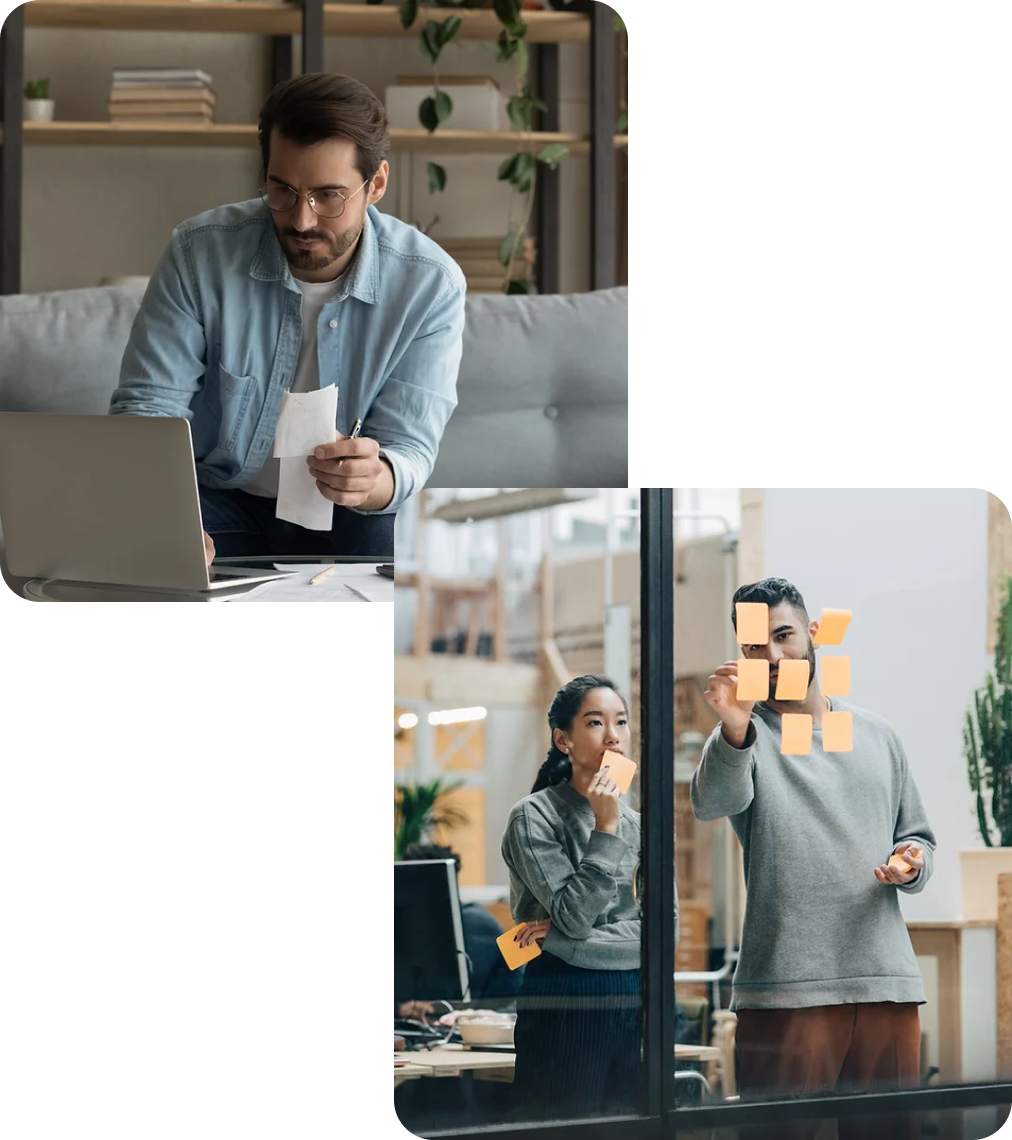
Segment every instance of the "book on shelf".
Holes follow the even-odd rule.
[[[197,86],[210,86],[213,77],[202,69],[190,68],[132,68],[130,69],[113,69],[113,84],[168,84],[173,85],[181,83]]]
[[[110,102],[128,104],[141,102],[168,101],[182,101],[215,105],[217,96],[213,89],[204,86],[197,88],[162,86],[133,86],[124,88],[114,84],[110,91]]]
[[[109,102],[108,109],[110,116],[126,118],[158,116],[193,115],[204,115],[211,117],[213,110],[213,105],[209,103],[198,103],[194,101],[174,102],[154,102],[119,103]]]

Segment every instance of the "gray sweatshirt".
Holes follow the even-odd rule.
[[[853,752],[824,753],[821,727],[815,727],[809,756],[781,755],[780,715],[760,703],[755,706],[744,748],[735,750],[723,737],[719,724],[708,740],[690,784],[695,816],[705,821],[727,816],[743,847],[747,900],[739,959],[734,977],[731,1008],[781,1009],[866,1002],[926,1002],[923,984],[899,905],[898,892],[919,893],[931,875],[935,842],[898,736],[883,718],[833,698],[832,709],[853,712]],[[880,884],[873,873],[904,840],[922,847],[924,868],[909,885]]]
[[[551,919],[543,949],[575,967],[594,969],[639,969],[641,962],[641,918],[632,887],[634,873],[640,858],[640,816],[623,801],[617,835],[595,830],[595,818],[589,802],[565,782],[529,795],[512,808],[500,846],[511,879],[511,912],[516,922]]]

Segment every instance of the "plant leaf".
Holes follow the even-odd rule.
[[[541,162],[554,166],[564,159],[569,156],[570,151],[567,145],[559,143],[547,144],[537,153],[537,160]]]
[[[418,13],[418,0],[402,0],[400,7],[400,20],[402,28],[407,29],[411,27],[414,23]]]
[[[623,108],[618,117],[615,128],[615,132],[619,134],[624,134],[628,132],[628,113],[627,108]]]
[[[452,112],[453,106],[451,97],[445,92],[440,90],[436,92],[435,101],[435,112],[438,122],[441,123],[448,119]]]
[[[444,46],[456,37],[462,25],[462,18],[458,16],[451,16],[438,26],[438,40],[440,47]]]
[[[518,47],[518,41],[509,35],[509,31],[503,30],[500,34],[497,40],[498,51],[497,58],[498,62],[506,62],[515,55]]]
[[[513,25],[519,20],[521,8],[521,0],[494,0],[493,6],[496,14],[501,23],[509,27]]]
[[[447,176],[445,168],[438,164],[428,161],[427,166],[429,193],[441,192],[445,189],[447,181]]]
[[[512,182],[518,159],[520,158],[520,154],[514,154],[503,160],[499,168],[497,175],[498,180],[508,181]]]
[[[436,21],[428,20],[423,28],[420,41],[423,52],[428,56],[431,62],[435,63],[438,59],[441,49],[441,45],[439,41],[440,26]]]
[[[508,281],[506,291],[507,295],[518,294],[536,295],[538,291],[536,283],[533,279],[517,279]]]
[[[527,46],[523,39],[518,38],[516,41],[516,69],[519,80],[526,78],[529,71],[529,54]]]
[[[535,176],[536,160],[531,154],[524,152],[517,155],[517,161],[511,181],[516,185],[521,192],[526,192],[530,190]]]
[[[614,30],[620,34],[626,30],[624,22],[618,13],[614,13]]]
[[[500,264],[505,268],[509,265],[510,261],[515,254],[521,247],[525,238],[524,232],[520,229],[515,227],[502,240],[499,253]]]
[[[419,108],[419,119],[423,127],[430,133],[434,132],[438,126],[439,122],[436,111],[435,99],[430,96],[423,100]]]

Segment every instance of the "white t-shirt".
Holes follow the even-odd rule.
[[[292,392],[306,392],[318,389],[320,380],[317,347],[317,324],[324,305],[338,294],[344,274],[333,281],[314,283],[295,280],[303,296],[302,309],[303,327],[301,347],[294,377],[291,386]],[[260,470],[250,481],[242,486],[241,490],[263,497],[277,498],[280,467],[280,460],[273,457],[273,439],[268,456]]]

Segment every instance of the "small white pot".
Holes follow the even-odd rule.
[[[51,99],[24,99],[24,119],[28,121],[41,122],[50,122],[54,120],[55,101]]]

